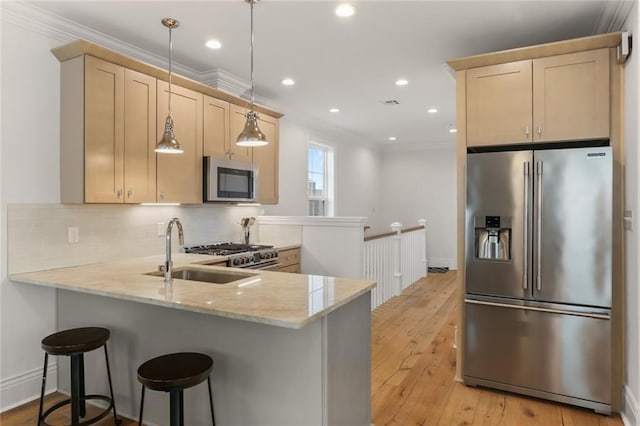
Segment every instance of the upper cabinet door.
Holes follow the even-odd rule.
[[[230,144],[228,158],[235,160],[250,162],[252,161],[252,157],[251,148],[243,147],[235,145],[237,138],[244,128],[246,121],[246,115],[247,109],[231,103],[230,108]]]
[[[533,60],[534,127],[534,141],[538,142],[605,138],[609,138],[609,48],[556,56]]]
[[[202,181],[203,107],[203,94],[172,84],[172,110],[175,136],[185,151],[181,154],[157,154],[157,202],[202,203]],[[158,81],[157,112],[157,133],[159,138],[164,132],[165,121],[168,113],[168,82]]]
[[[85,203],[123,203],[123,158],[124,136],[124,68],[90,56],[85,56],[85,141],[84,145],[85,153]]]
[[[253,162],[258,168],[258,202],[264,204],[278,204],[278,196],[279,181],[278,172],[279,142],[278,138],[279,132],[279,121],[272,117],[265,115],[259,115],[258,123],[260,129],[265,135],[269,144],[265,146],[256,147],[252,148]]]
[[[228,102],[205,95],[204,96],[204,132],[203,136],[204,140],[203,151],[203,155],[220,158],[227,158],[227,154],[229,150],[229,118],[230,110]]]
[[[466,72],[467,80],[467,146],[496,145],[532,142],[532,68],[530,60],[522,61],[471,69]]]
[[[154,149],[157,142],[156,129],[156,78],[134,71],[125,69],[124,108],[124,140],[124,203],[131,203],[156,202],[156,156]]]

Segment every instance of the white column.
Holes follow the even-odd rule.
[[[427,245],[427,233],[426,226],[427,222],[426,219],[420,219],[419,221],[418,219],[418,224],[423,227],[423,233],[424,239],[423,252],[424,276],[426,277],[428,274],[428,266]]]
[[[396,233],[393,238],[393,274],[394,280],[392,293],[394,297],[401,293],[402,285],[401,257],[401,230],[403,225],[399,222],[395,222],[390,225],[392,231]]]

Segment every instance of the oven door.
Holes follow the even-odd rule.
[[[256,198],[255,190],[257,173],[256,169],[251,163],[210,157],[204,157],[204,180],[203,184],[204,192],[204,200],[208,202],[253,202]]]

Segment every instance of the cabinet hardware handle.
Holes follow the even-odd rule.
[[[529,174],[530,164],[528,160],[523,163],[524,183],[524,226],[523,224],[524,232],[523,245],[524,249],[523,264],[524,262],[523,269],[524,270],[523,277],[523,289],[527,291],[528,285],[528,224],[529,218],[528,214],[529,206],[529,185],[530,187],[529,178]]]
[[[525,128],[525,134],[528,139],[529,136],[529,128],[527,125]]]
[[[132,189],[129,189],[127,192],[127,198],[131,198],[133,193]]]
[[[541,275],[542,271],[542,230],[543,222],[542,218],[543,210],[543,190],[542,185],[543,165],[543,161],[537,161],[537,181],[538,189],[537,212],[537,242],[536,240],[537,248],[537,276],[536,280],[538,292],[542,291],[542,279]]]
[[[538,136],[541,136],[542,134],[542,130],[541,126],[538,126],[537,129]]]
[[[161,192],[159,193],[160,199],[164,199],[164,192]]]
[[[118,189],[117,192],[117,198],[120,199],[122,195],[122,189]]]

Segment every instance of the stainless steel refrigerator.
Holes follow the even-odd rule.
[[[609,413],[611,401],[611,328],[610,324],[612,267],[612,155],[610,147],[471,153],[467,157],[465,340],[464,380],[466,384],[486,386],[591,408],[598,412]]]

